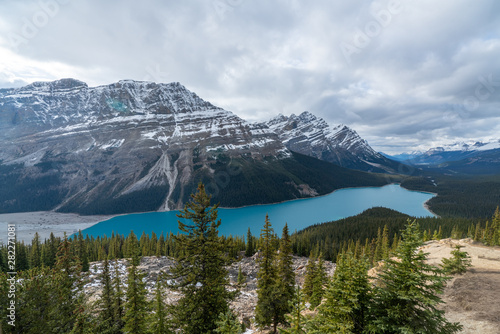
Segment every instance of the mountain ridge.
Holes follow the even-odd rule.
[[[327,176],[334,170],[337,174],[365,180],[367,185],[382,184],[377,177],[370,177],[318,163],[292,152],[268,125],[261,123],[249,123],[236,115],[204,100],[179,83],[162,84],[124,80],[105,86],[91,87],[76,79],[63,79],[52,82],[35,83],[20,88],[0,90],[0,140],[4,143],[0,154],[0,185],[8,190],[0,195],[0,211],[8,212],[19,211],[54,210],[89,214],[178,209],[187,201],[198,181],[211,185],[216,198],[231,206],[247,204],[240,191],[232,186],[238,183],[254,197],[257,187],[263,187],[263,203],[311,196],[333,190],[340,185],[354,186],[363,184],[356,182],[340,182]],[[329,181],[325,189],[317,179],[311,179],[307,174],[313,171]],[[29,196],[36,199],[37,205],[30,203]],[[257,182],[258,178],[267,179],[267,183]],[[240,199],[228,198],[227,192]],[[271,184],[283,193],[270,189]],[[248,189],[248,184],[255,188]]]
[[[448,173],[477,174],[497,174],[500,169],[500,140],[492,140],[487,142],[475,141],[464,142],[464,141],[432,148],[424,152],[414,152],[410,154],[402,154],[391,157],[401,161],[406,164]]]
[[[389,159],[374,150],[369,146],[368,142],[360,137],[356,131],[343,124],[331,126],[322,118],[318,117],[307,111],[305,111],[298,115],[293,114],[289,116],[285,116],[281,114],[264,123],[277,134],[287,148],[291,150],[339,165],[343,167],[371,172],[394,173],[403,173],[404,171],[400,163]]]

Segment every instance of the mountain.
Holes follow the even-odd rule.
[[[37,82],[21,88],[0,90],[0,189],[0,212],[52,210],[85,214],[103,214],[176,209],[181,208],[200,181],[204,182],[214,201],[224,206],[237,206],[261,203],[268,203],[323,194],[341,187],[363,185],[379,185],[390,182],[389,178],[349,170],[292,152],[283,143],[277,134],[266,125],[249,123],[232,113],[205,101],[179,83],[162,84],[125,80],[109,85],[93,87],[75,79],[64,79],[51,82]]]
[[[391,155],[381,152],[381,154],[390,159],[395,160],[401,162],[414,159],[422,155],[425,152],[419,151],[413,151],[409,153],[403,153]]]
[[[344,125],[338,125],[333,127],[329,126],[325,120],[306,111],[297,116],[294,114],[288,117],[281,114],[265,123],[272,131],[278,135],[281,140],[289,150],[297,152],[336,164],[343,167],[373,172],[404,172],[404,167],[399,163],[387,158],[381,154],[373,150],[366,141],[359,136],[355,131]]]
[[[417,154],[402,162],[411,165],[416,165],[445,172],[472,174],[498,174],[500,170],[500,140],[494,140],[489,142],[485,143],[479,141],[467,143],[461,142],[429,149],[429,150],[423,153]]]

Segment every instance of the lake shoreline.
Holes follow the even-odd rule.
[[[37,231],[42,241],[50,236],[51,231],[57,237],[63,237],[65,231],[68,237],[80,230],[85,230],[99,223],[104,222],[117,217],[131,215],[138,215],[148,213],[158,213],[175,211],[179,210],[171,210],[167,211],[159,211],[135,212],[111,215],[81,215],[74,213],[60,213],[52,211],[41,211],[0,214],[0,229],[7,231],[7,224],[16,224],[17,229],[16,233],[19,241],[30,242]],[[329,193],[313,197],[299,198],[274,203],[246,205],[239,207],[219,207],[220,209],[229,210],[249,208],[254,207],[269,206],[278,204],[289,203],[295,201],[312,200],[332,195],[334,193],[343,190],[366,188],[381,188],[393,185],[398,185],[402,188],[409,191],[430,194],[436,196],[437,194],[429,192],[419,191],[403,188],[400,183],[395,182],[381,186],[348,187],[336,189]],[[437,217],[440,217],[430,210],[427,201],[423,205],[428,212]]]

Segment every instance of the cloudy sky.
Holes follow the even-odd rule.
[[[1,0],[0,5],[0,87],[18,87],[34,81],[47,81],[70,77],[82,80],[93,86],[108,84],[124,79],[170,82],[178,81],[203,98],[250,121],[266,120],[280,113],[287,115],[307,110],[323,118],[333,125],[343,123],[353,128],[377,150],[392,153],[422,149],[458,141],[500,139],[500,2],[493,0],[418,0],[345,1],[320,0],[310,1],[288,0],[201,0],[197,1],[133,0]]]

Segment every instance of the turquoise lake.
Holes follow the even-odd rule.
[[[435,216],[423,206],[426,201],[435,196],[434,194],[407,190],[396,184],[392,184],[381,187],[350,188],[337,190],[327,195],[319,197],[289,201],[281,203],[264,205],[256,205],[238,208],[219,208],[219,217],[222,222],[219,230],[222,235],[238,235],[245,236],[249,226],[253,235],[258,236],[263,225],[267,214],[276,233],[280,234],[286,222],[291,232],[319,223],[336,220],[359,214],[365,210],[374,207],[384,207],[396,210],[415,217]],[[166,235],[171,232],[178,233],[177,211],[169,211],[167,212],[155,212],[121,215],[99,223],[82,231],[83,235],[101,236],[106,235],[110,236],[112,232],[128,235],[132,229],[138,237],[144,232],[150,235],[153,231],[159,236],[162,232]]]

